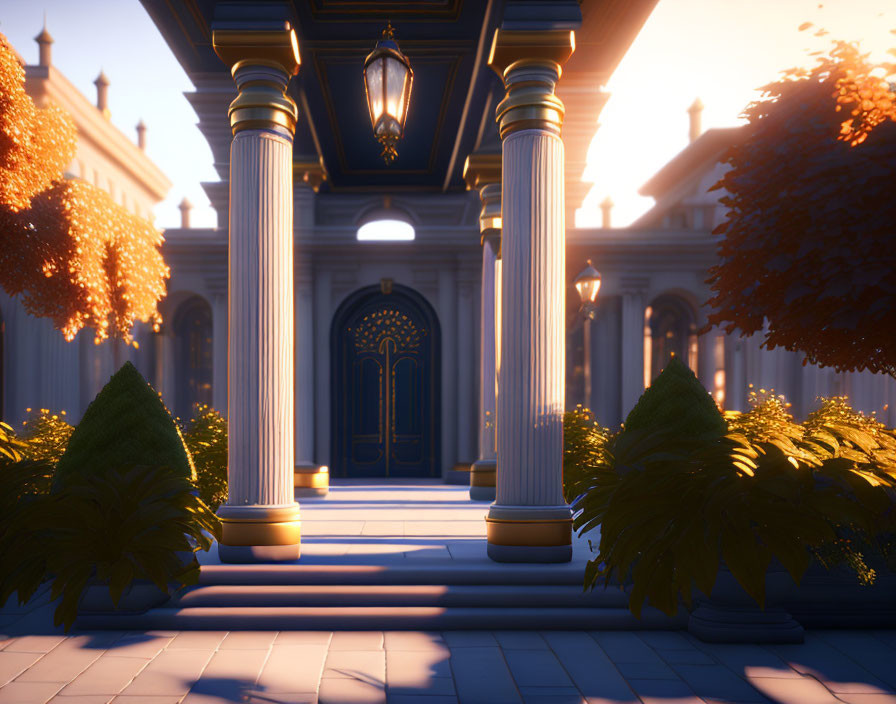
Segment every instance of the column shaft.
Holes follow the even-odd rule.
[[[236,134],[231,147],[231,196],[229,274],[229,409],[230,435],[228,448],[229,476],[229,505],[293,506],[292,476],[293,446],[287,440],[293,433],[293,289],[291,181],[292,141],[271,131],[247,130]]]

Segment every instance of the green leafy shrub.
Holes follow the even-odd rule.
[[[197,582],[199,568],[196,559],[185,565],[178,553],[211,548],[211,535],[220,539],[220,522],[211,510],[194,494],[191,482],[165,467],[140,466],[105,467],[73,472],[47,493],[32,493],[18,501],[0,537],[0,563],[11,568],[0,573],[0,600],[5,602],[14,592],[24,604],[45,579],[52,579],[52,598],[62,597],[53,620],[69,629],[74,622],[81,597],[92,582],[108,583],[114,605],[134,579],[150,580],[162,591]],[[19,467],[19,484],[28,483],[27,468]]]
[[[4,423],[0,422],[0,466],[10,463],[22,460],[22,452],[24,448],[24,444],[16,435],[12,427]]]
[[[64,453],[74,429],[65,419],[66,412],[62,411],[57,414],[52,413],[47,409],[41,409],[37,411],[26,409],[29,414],[28,418],[23,422],[23,432],[21,438],[25,444],[22,454],[25,459],[48,462],[55,465]]]
[[[794,423],[781,399],[758,399],[749,413],[722,416],[695,378],[671,362],[642,397],[619,433],[612,434],[568,413],[566,427],[573,427],[572,442],[565,457],[564,472],[570,474],[566,495],[574,498],[574,527],[582,533],[600,526],[599,554],[586,566],[585,587],[592,587],[600,579],[632,584],[629,607],[638,616],[645,601],[671,615],[682,599],[689,606],[694,586],[709,595],[722,561],[756,602],[764,606],[765,573],[774,557],[798,583],[813,557],[818,560],[841,538],[844,525],[861,536],[877,534],[893,521],[896,463],[889,462],[892,431],[870,425],[864,416],[845,422],[844,410],[833,407],[801,426]],[[681,406],[683,397],[698,408],[690,412]],[[664,403],[677,409],[675,413],[656,407]]]
[[[203,405],[198,408],[196,416],[183,432],[184,441],[195,465],[200,499],[214,511],[227,500],[228,493],[227,476],[227,421],[219,412],[208,406]]]
[[[57,466],[57,479],[61,480],[78,471],[92,471],[96,468],[117,467],[125,465],[167,466],[178,475],[195,482],[195,470],[178,428],[158,395],[130,362],[126,362],[104,387],[86,410],[82,419],[72,434],[66,449]]]

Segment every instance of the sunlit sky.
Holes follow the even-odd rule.
[[[649,208],[653,200],[639,196],[636,190],[687,144],[688,107],[698,95],[704,103],[703,128],[739,125],[742,108],[758,96],[756,89],[775,79],[781,69],[813,62],[808,52],[827,48],[832,38],[861,41],[863,48],[881,59],[896,42],[896,0],[661,0],[606,88],[612,94],[601,116],[599,128],[589,150],[585,179],[595,183],[576,219],[579,227],[600,224],[599,204],[608,194],[614,202],[613,225],[625,226]],[[0,0],[0,29],[28,63],[37,63],[37,46],[33,39],[39,32],[46,12],[48,28],[55,40],[52,63],[90,99],[95,100],[94,81],[101,67],[109,78],[112,122],[134,140],[134,128],[141,117],[148,126],[148,153],[174,183],[168,198],[156,208],[156,225],[162,228],[180,225],[178,205],[185,196],[194,204],[193,227],[214,226],[216,219],[199,182],[217,180],[209,147],[195,125],[197,117],[182,94],[193,87],[138,0]],[[815,25],[810,31],[798,32],[798,25],[808,21]],[[831,32],[826,37],[813,36],[819,26]]]

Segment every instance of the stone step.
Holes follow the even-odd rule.
[[[584,576],[584,563],[570,563],[550,565],[475,563],[444,564],[448,561],[405,560],[413,563],[337,565],[281,564],[228,565],[216,564],[202,566],[199,581],[200,585],[462,585],[566,585],[582,587]]]
[[[187,609],[199,607],[351,607],[393,606],[398,607],[425,606],[454,607],[566,607],[626,608],[629,596],[615,586],[584,593],[581,586],[567,585],[440,585],[214,585],[194,587],[170,600],[165,607]]]
[[[271,606],[267,607],[226,607],[156,608],[142,614],[91,613],[78,615],[78,629],[188,630],[455,630],[480,629],[573,630],[593,629],[608,630],[626,629],[676,630],[686,627],[687,613],[671,618],[652,608],[645,608],[640,619],[634,617],[627,608],[485,607],[480,608],[421,606],[397,607],[393,606],[309,607]]]

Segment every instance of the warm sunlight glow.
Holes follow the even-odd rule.
[[[887,60],[887,50],[895,46],[896,4],[891,0],[786,0],[755,0],[751,2],[718,2],[714,0],[661,0],[605,88],[611,95],[599,118],[600,126],[590,146],[584,180],[595,183],[575,221],[579,227],[600,227],[600,202],[609,195],[614,202],[614,226],[626,226],[650,208],[654,200],[639,195],[636,190],[688,144],[688,108],[698,96],[704,104],[702,129],[736,126],[745,122],[738,117],[749,102],[759,97],[758,88],[777,79],[780,71],[796,66],[812,66],[815,60],[809,52],[830,50],[832,39],[860,40],[862,52],[870,52],[872,61]],[[813,27],[800,33],[799,26],[810,21]]]
[[[399,220],[386,219],[369,222],[363,225],[357,230],[357,241],[409,241],[415,239],[415,231],[412,225],[406,222]]]

